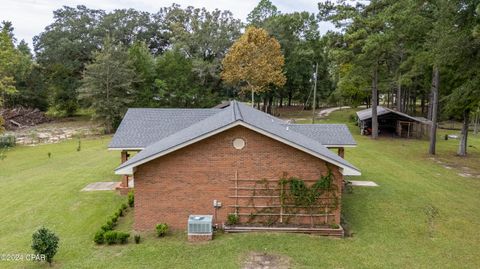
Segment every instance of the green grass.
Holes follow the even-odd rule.
[[[142,244],[133,244],[133,233],[129,244],[114,246],[97,246],[91,241],[95,232],[126,199],[111,192],[79,192],[89,182],[119,180],[113,174],[113,169],[119,162],[119,152],[110,152],[105,148],[110,138],[106,137],[82,141],[82,151],[76,152],[76,140],[58,144],[33,147],[19,147],[8,152],[5,160],[0,162],[0,254],[17,253],[30,253],[31,235],[37,228],[43,225],[54,230],[60,237],[60,248],[55,260],[55,268],[238,268],[243,258],[252,250],[289,256],[296,268],[479,268],[480,258],[477,252],[480,241],[478,230],[480,226],[480,178],[465,178],[458,175],[459,169],[445,169],[443,161],[465,165],[474,169],[480,165],[480,137],[472,137],[470,141],[475,148],[469,148],[471,156],[466,159],[454,156],[458,141],[438,141],[438,155],[434,160],[426,154],[428,141],[384,138],[376,141],[357,135],[358,129],[350,124],[358,144],[357,148],[346,150],[346,158],[361,169],[363,174],[358,180],[372,180],[380,184],[377,188],[355,187],[353,193],[343,195],[343,214],[353,234],[351,238],[335,239],[306,235],[282,234],[221,234],[209,243],[193,244],[186,242],[186,234],[178,233],[159,239],[151,233],[142,235]],[[430,238],[424,210],[429,204],[438,207],[440,214],[435,221],[434,237]],[[49,268],[45,263],[0,261],[0,268]],[[345,122],[352,111],[346,110],[332,113],[328,122]],[[128,231],[133,221],[131,209],[128,215],[120,220],[118,229]],[[47,152],[52,152],[52,158],[48,159]]]

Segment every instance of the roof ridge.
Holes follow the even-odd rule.
[[[233,100],[231,105],[233,108],[234,121],[241,120],[239,121],[243,121],[244,120],[241,111],[239,104],[236,100]]]

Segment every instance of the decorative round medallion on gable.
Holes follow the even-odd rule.
[[[234,148],[239,150],[244,148],[245,146],[245,140],[244,140],[240,138],[236,138],[235,140],[234,138],[233,144]]]

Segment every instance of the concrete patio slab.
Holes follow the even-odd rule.
[[[120,183],[121,182],[95,182],[89,184],[80,191],[106,191],[115,190],[116,188]]]
[[[372,181],[356,181],[350,180],[350,181],[352,184],[352,186],[358,186],[371,187],[375,187],[379,186],[379,185]]]

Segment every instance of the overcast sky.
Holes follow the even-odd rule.
[[[60,8],[65,5],[69,6],[84,5],[93,9],[103,9],[109,11],[116,9],[131,8],[151,12],[156,12],[160,7],[169,6],[174,2],[179,4],[183,7],[189,6],[200,7],[204,7],[210,10],[217,8],[223,10],[230,10],[235,16],[245,22],[247,14],[258,4],[259,0],[188,0],[178,0],[174,1],[168,0],[85,0],[81,1],[69,0],[0,0],[0,20],[7,20],[13,23],[15,37],[19,41],[23,39],[32,46],[32,38],[36,35],[43,31],[45,27],[53,21],[53,11]],[[294,11],[307,11],[316,13],[318,1],[312,0],[271,0],[278,8],[281,12],[286,13]],[[330,27],[322,23],[321,28],[321,34],[325,33]]]

